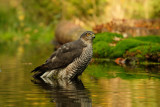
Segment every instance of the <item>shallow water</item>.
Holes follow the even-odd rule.
[[[55,80],[47,79],[49,80],[37,79],[33,79],[30,72],[34,67],[44,62],[45,60],[51,52],[51,50],[48,52],[40,50],[29,51],[25,52],[21,50],[19,50],[13,54],[6,52],[0,53],[0,107],[10,106],[19,107],[27,106],[56,107],[92,107],[90,106],[97,107],[160,107],[160,73],[159,66],[134,66],[130,67],[124,66],[123,67],[115,64],[111,62],[97,63],[93,63],[88,66],[81,77],[81,80],[73,81]]]

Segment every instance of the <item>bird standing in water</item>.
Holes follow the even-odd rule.
[[[30,71],[36,73],[32,76],[34,77],[49,78],[56,76],[56,78],[60,78],[64,79],[64,78],[68,79],[72,79],[76,78],[80,75],[82,74],[82,73],[88,65],[92,57],[93,52],[92,45],[93,40],[95,37],[94,33],[91,31],[87,31],[83,33],[78,40],[71,42],[67,43],[63,45],[55,51],[47,61],[43,64],[37,67],[32,71]]]

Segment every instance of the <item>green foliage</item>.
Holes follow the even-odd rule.
[[[151,2],[152,6],[152,10],[151,17],[154,18],[159,18],[160,16],[160,8],[159,3],[160,5],[160,0],[152,0]]]
[[[0,31],[3,30],[11,29],[12,28],[16,28],[17,26],[18,20],[16,16],[16,9],[15,8],[1,7],[1,6],[0,4],[1,9],[0,10],[0,29],[1,27]]]
[[[3,1],[0,5],[1,9],[0,10],[0,45],[11,45],[12,43],[18,45],[22,45],[38,43],[45,44],[43,43],[48,43],[53,39],[54,29],[55,25],[62,19],[71,19],[77,17],[77,18],[88,19],[95,16],[95,14],[98,15],[102,14],[104,9],[102,8],[104,7],[98,7],[107,1],[104,0],[98,1],[100,0],[93,0],[95,1],[89,0],[80,0],[82,1],[69,0],[67,1],[63,0],[57,1],[59,0],[43,0],[39,1],[35,0],[24,0],[18,1],[16,0],[12,2],[8,3],[8,1],[2,0]]]
[[[37,23],[41,22],[42,23],[49,24],[54,22],[54,23],[61,18],[61,2],[56,0],[52,1],[54,0],[38,0],[40,1],[34,0],[23,0],[22,3],[22,5],[24,9],[23,9],[25,13],[26,17],[26,20],[30,22],[35,23],[35,22]]]
[[[77,17],[78,16],[81,15],[85,17],[92,16],[99,16],[104,12],[104,8],[106,1],[107,0],[79,0],[81,1],[77,0],[69,0],[68,4],[71,4],[72,7],[69,7],[71,8],[73,7],[74,8],[78,11],[74,11],[74,15],[75,13]]]
[[[126,13],[125,15],[132,18],[143,17],[143,18],[150,17],[150,14],[154,14],[151,16],[155,17],[159,17],[160,10],[159,6],[160,2],[160,0],[145,1],[145,6],[143,5],[144,1],[140,0],[136,1],[129,2],[131,1],[125,1],[122,5],[119,0],[119,2],[104,0],[66,0],[68,1],[62,0],[15,0],[9,3],[7,2],[9,1],[1,0],[0,7],[1,7],[0,14],[0,27],[5,24],[5,27],[14,27],[18,28],[22,21],[25,26],[25,23],[30,23],[34,24],[43,23],[47,25],[51,23],[52,23],[56,24],[59,20],[63,19],[67,19],[71,20],[75,18],[78,19],[82,20],[86,20],[86,18],[89,22],[91,20],[98,21],[95,23],[99,23],[98,20],[102,20],[101,19],[103,15],[106,20],[105,12],[108,12],[108,9],[106,11],[106,6],[110,7],[109,8],[113,8],[113,6],[111,6],[116,4],[117,2],[119,7],[120,4],[123,6],[122,13]],[[23,17],[22,19],[18,20],[20,18],[18,17]],[[112,17],[106,16],[110,19]],[[128,4],[128,3],[132,5],[128,5]]]
[[[103,7],[101,6],[104,6],[106,1],[104,0],[84,0],[76,1],[78,0],[67,0],[69,1],[61,0],[44,0],[40,1],[34,0],[28,1],[30,0],[23,0],[22,3],[23,10],[25,11],[26,16],[27,20],[34,22],[42,22],[47,24],[52,23],[56,23],[61,19],[71,19],[75,17],[82,19],[83,18],[88,18],[95,16],[93,17],[101,15],[104,11]]]
[[[53,29],[53,27],[51,26],[42,26],[44,27],[36,26],[26,26],[23,28],[21,28],[21,31],[15,31],[14,29],[10,30],[12,29],[5,31],[7,32],[1,31],[0,32],[0,45],[11,46],[9,45],[14,45],[18,46],[19,45],[24,46],[24,45],[41,44],[47,44],[51,43],[51,39],[52,41],[54,36]]]
[[[51,42],[52,39],[53,41],[54,34],[53,36],[54,33],[52,28],[54,28],[52,26],[38,27],[35,26],[33,29],[34,30],[29,31],[31,32],[26,33],[26,37],[28,34],[29,38],[29,42],[30,40],[32,44],[33,43],[47,44]]]

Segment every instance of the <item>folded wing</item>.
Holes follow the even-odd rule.
[[[65,44],[61,47],[55,52],[52,55],[45,63],[35,68],[32,72],[36,72],[38,71],[42,73],[43,71],[43,73],[49,70],[57,69],[66,67],[67,66],[71,63],[77,58],[80,56],[83,50],[83,49],[85,46],[82,41],[74,41],[76,42],[72,42]]]

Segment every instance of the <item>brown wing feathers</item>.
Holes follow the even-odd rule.
[[[66,67],[66,66],[74,61],[74,59],[80,56],[83,50],[83,49],[85,46],[81,40],[76,40],[78,41],[72,42],[65,44],[55,52],[52,55],[46,62],[47,63],[43,64],[42,65],[37,67],[32,71],[30,72],[36,72],[38,73],[34,74],[37,76],[38,74],[38,76],[43,74],[45,71],[55,69],[62,68]],[[40,71],[41,73],[38,72],[36,71]],[[51,59],[55,58],[54,59],[54,60]]]
[[[45,64],[43,64],[37,67],[33,70],[30,72],[42,71],[43,72],[47,70],[48,70],[48,66]]]

